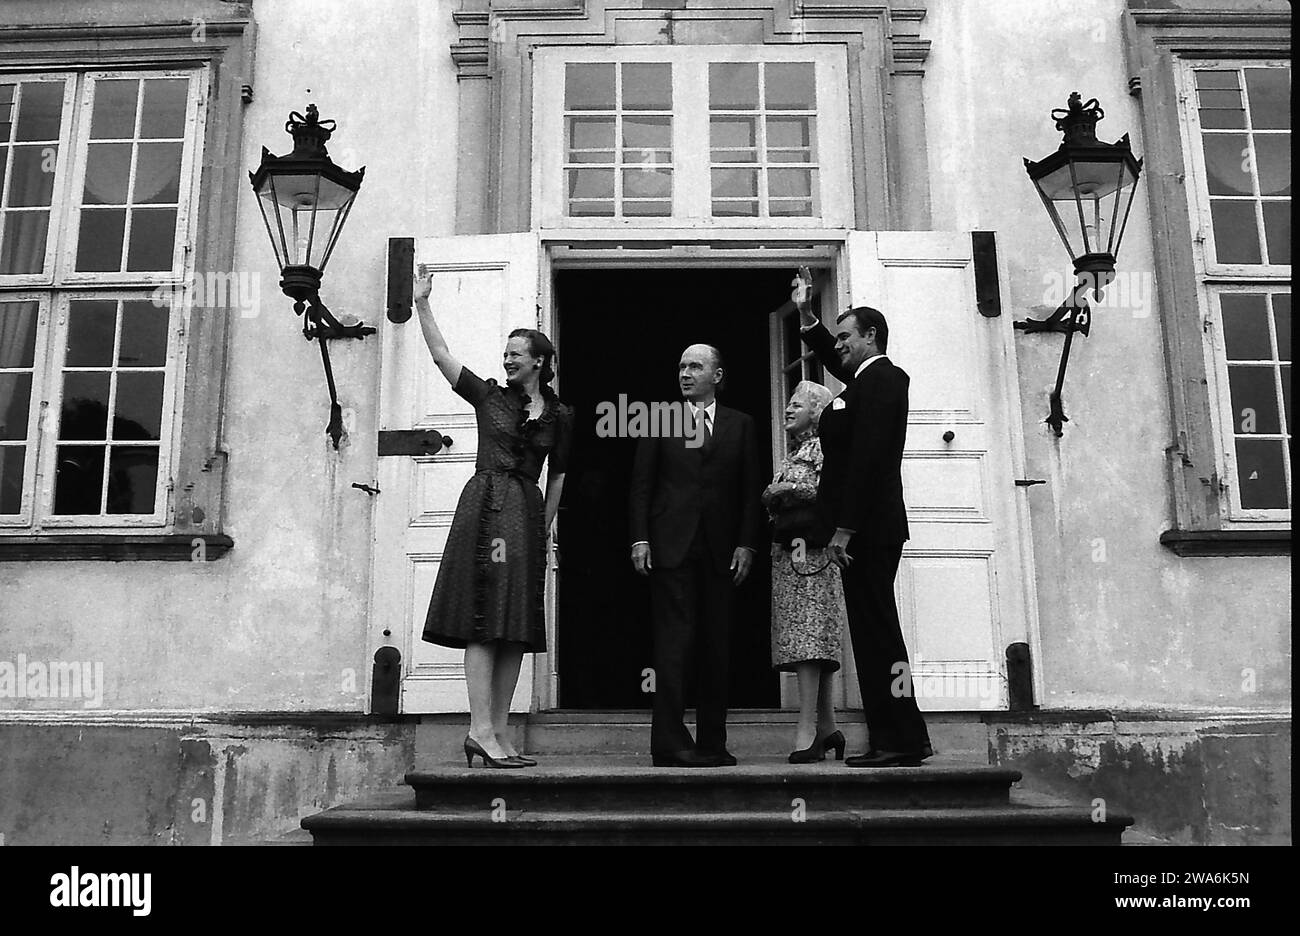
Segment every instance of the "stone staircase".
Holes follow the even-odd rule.
[[[337,806],[301,820],[316,845],[458,844],[1119,844],[1130,817],[1114,815],[1096,823],[1086,805],[1068,805],[1012,790],[1021,772],[987,765],[987,752],[959,744],[967,723],[958,717],[947,729],[937,722],[931,730],[938,755],[919,768],[851,769],[834,760],[810,765],[789,765],[779,751],[793,733],[789,713],[751,713],[729,720],[729,746],[741,761],[735,768],[654,768],[643,748],[649,737],[644,713],[558,714],[530,715],[518,729],[516,744],[542,761],[537,767],[511,770],[468,769],[459,751],[464,721],[436,722],[417,744],[417,763],[401,789],[377,791],[373,797]],[[851,752],[861,749],[861,725],[845,725]]]

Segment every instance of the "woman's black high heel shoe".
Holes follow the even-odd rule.
[[[494,759],[484,750],[480,744],[467,734],[464,744],[464,750],[467,760],[467,766],[473,767],[473,760],[476,755],[482,758],[486,767],[504,769],[517,769],[526,766],[521,763],[511,761],[507,759],[503,760]]]
[[[835,760],[843,760],[846,748],[846,738],[840,730],[836,730],[826,737],[822,742],[822,747],[823,753],[831,749],[835,749]]]
[[[789,763],[800,764],[820,762],[825,759],[825,748],[822,739],[815,737],[811,745],[807,748],[792,752],[788,758]]]

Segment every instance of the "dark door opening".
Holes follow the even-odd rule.
[[[686,346],[700,341],[720,347],[726,367],[726,384],[718,402],[751,415],[760,437],[763,478],[771,477],[769,314],[788,294],[792,270],[747,269],[568,270],[557,272],[554,285],[561,396],[575,408],[576,433],[557,530],[560,554],[557,633],[560,707],[568,709],[649,709],[652,699],[643,689],[644,671],[651,666],[651,627],[648,583],[631,569],[627,531],[627,502],[635,440],[595,436],[596,405],[602,401],[617,402],[620,393],[644,402],[680,400],[675,368]],[[770,558],[762,543],[749,579],[739,588],[731,630],[730,707],[778,708],[779,682],[770,665]]]

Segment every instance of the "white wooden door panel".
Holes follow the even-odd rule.
[[[911,537],[906,545],[896,585],[903,628],[912,661],[914,687],[922,710],[1000,709],[1006,706],[1005,644],[1008,636],[1025,633],[1025,609],[1019,577],[1023,569],[1014,486],[1017,421],[1009,410],[1007,386],[1015,377],[1003,319],[982,317],[977,310],[969,232],[849,232],[847,247],[849,301],[881,309],[890,324],[888,356],[911,376],[909,426],[902,470]]]

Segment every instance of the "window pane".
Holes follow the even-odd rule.
[[[178,199],[181,163],[182,143],[145,144],[139,146],[133,199],[134,203],[177,203]]]
[[[113,138],[118,139],[134,138],[137,99],[139,82],[135,79],[96,80],[94,87],[94,102],[92,116],[91,139]]]
[[[1252,126],[1256,129],[1290,129],[1290,68],[1245,68],[1247,91],[1250,105]]]
[[[711,63],[709,67],[709,84],[710,108],[716,110],[759,110],[758,84],[759,68],[757,63]]]
[[[671,118],[644,117],[640,118],[624,118],[623,123],[623,147],[628,148],[646,148],[670,150],[672,146],[671,129]]]
[[[170,79],[145,79],[144,101],[140,137],[145,138],[179,138],[184,136],[189,80],[182,78]]]
[[[1273,360],[1272,345],[1269,334],[1266,303],[1264,294],[1247,294],[1223,293],[1220,297],[1227,360]]]
[[[65,372],[59,436],[60,440],[102,440],[106,438],[110,372]]]
[[[129,271],[151,271],[170,270],[173,265],[173,253],[176,223],[176,209],[137,209],[132,211],[132,226],[127,266]]]
[[[1258,176],[1261,195],[1290,195],[1291,175],[1290,135],[1263,135],[1255,134],[1254,138]]]
[[[643,201],[639,200],[625,200],[623,204],[623,215],[630,217],[666,217],[671,215],[671,208],[672,204],[670,200]]]
[[[716,217],[758,217],[758,206],[757,201],[713,200],[712,205],[712,215]]]
[[[1,446],[0,451],[0,514],[18,514],[21,510],[21,501],[24,478],[26,446]]]
[[[12,153],[13,168],[9,184],[8,203],[9,207],[45,207],[51,204],[58,148],[52,145],[38,146],[14,146]]]
[[[22,82],[20,94],[15,139],[21,141],[58,141],[61,124],[64,89],[64,82]]]
[[[1291,369],[1289,365],[1284,365],[1280,368],[1283,397],[1284,419],[1284,424],[1283,431],[1289,434],[1291,432],[1290,403],[1290,391],[1291,387],[1290,378],[1290,371]]]
[[[569,198],[612,198],[614,193],[614,170],[596,169],[569,169]]]
[[[636,169],[625,169],[623,177],[623,193],[626,198],[662,198],[671,196],[672,170]]]
[[[1221,263],[1257,263],[1261,262],[1254,201],[1228,201],[1212,198],[1211,211],[1217,260]]]
[[[32,379],[32,373],[0,373],[0,440],[23,440],[27,439]],[[0,447],[0,452],[6,450]]]
[[[44,269],[47,241],[49,214],[48,210],[32,211],[9,211],[4,213],[3,230],[0,234],[0,274],[40,273]]]
[[[113,439],[118,440],[159,440],[161,431],[161,425],[164,373],[160,371],[142,372],[119,372],[117,376],[117,387],[113,428]]]
[[[69,303],[69,316],[65,367],[110,366],[112,361],[116,323],[116,300],[75,300]]]
[[[765,103],[768,110],[814,110],[816,105],[814,64],[810,63],[768,63],[765,69]]]
[[[812,204],[811,200],[781,199],[769,201],[769,215],[776,217],[812,217]]]
[[[570,201],[569,214],[575,217],[614,217],[613,201]]]
[[[615,110],[615,72],[613,63],[601,64],[570,64],[566,66],[565,109],[570,110]]]
[[[623,110],[662,110],[667,111],[672,109],[671,65],[666,63],[656,64],[636,64],[629,63],[623,65]]]
[[[1272,264],[1291,264],[1290,244],[1291,234],[1290,205],[1289,201],[1265,201],[1263,205],[1266,239],[1268,254],[1268,262]]]
[[[124,303],[118,363],[123,366],[165,366],[166,356],[168,335],[169,309],[149,301],[129,301]]]
[[[0,334],[4,339],[0,344],[0,368],[32,367],[34,363],[35,340],[39,306],[35,300],[0,302]]]
[[[0,139],[5,141],[9,139],[12,126],[14,100],[16,84],[0,84]]]
[[[612,162],[615,142],[615,120],[611,118],[582,118],[572,117],[567,119],[569,123],[569,148],[571,152],[570,161]],[[608,152],[596,158],[577,159],[572,154],[572,150],[603,150]]]
[[[1253,195],[1253,186],[1250,171],[1250,155],[1245,134],[1204,134],[1203,145],[1207,177],[1208,192],[1212,195]]]
[[[737,148],[753,150],[756,146],[757,119],[750,117],[715,117],[710,118],[710,144],[712,148]],[[733,157],[727,156],[725,161],[737,161]],[[715,159],[723,158],[715,155]],[[749,158],[753,159],[752,153]]]
[[[1290,326],[1291,298],[1290,294],[1273,294],[1272,300],[1274,323],[1280,360],[1291,361],[1291,330]]]
[[[158,448],[153,446],[114,446],[111,450],[109,469],[109,482],[106,512],[110,514],[153,514],[158,470]]]
[[[712,173],[712,193],[715,198],[742,197],[750,198],[757,197],[758,191],[758,175],[757,170],[749,169],[713,168]]]
[[[1197,70],[1195,74],[1198,90],[1199,111],[1201,126],[1206,129],[1237,129],[1245,127],[1245,114],[1239,86],[1239,77],[1236,70]]]
[[[81,213],[76,269],[80,271],[119,271],[121,267],[121,257],[126,215],[125,209],[85,209]]]
[[[130,171],[132,145],[128,143],[92,144],[88,147],[83,198],[83,204],[122,205],[126,203]]]
[[[1236,440],[1237,470],[1239,481],[1239,494],[1242,507],[1248,509],[1284,509],[1288,507],[1283,460],[1283,442],[1279,440],[1238,439]]]
[[[1280,426],[1275,373],[1273,366],[1247,365],[1230,365],[1228,371],[1233,414],[1234,432],[1241,434],[1261,433],[1266,434],[1279,433]]]
[[[771,169],[768,176],[769,194],[773,197],[790,197],[811,198],[812,170],[806,169]]]
[[[56,484],[54,513],[63,515],[74,514],[99,514],[102,489],[105,450],[103,446],[73,446],[59,445],[56,466]]]
[[[776,148],[785,149],[796,149],[805,154],[805,161],[812,161],[812,134],[813,118],[809,117],[784,118],[768,118],[767,123],[767,138],[766,143],[769,150]]]

